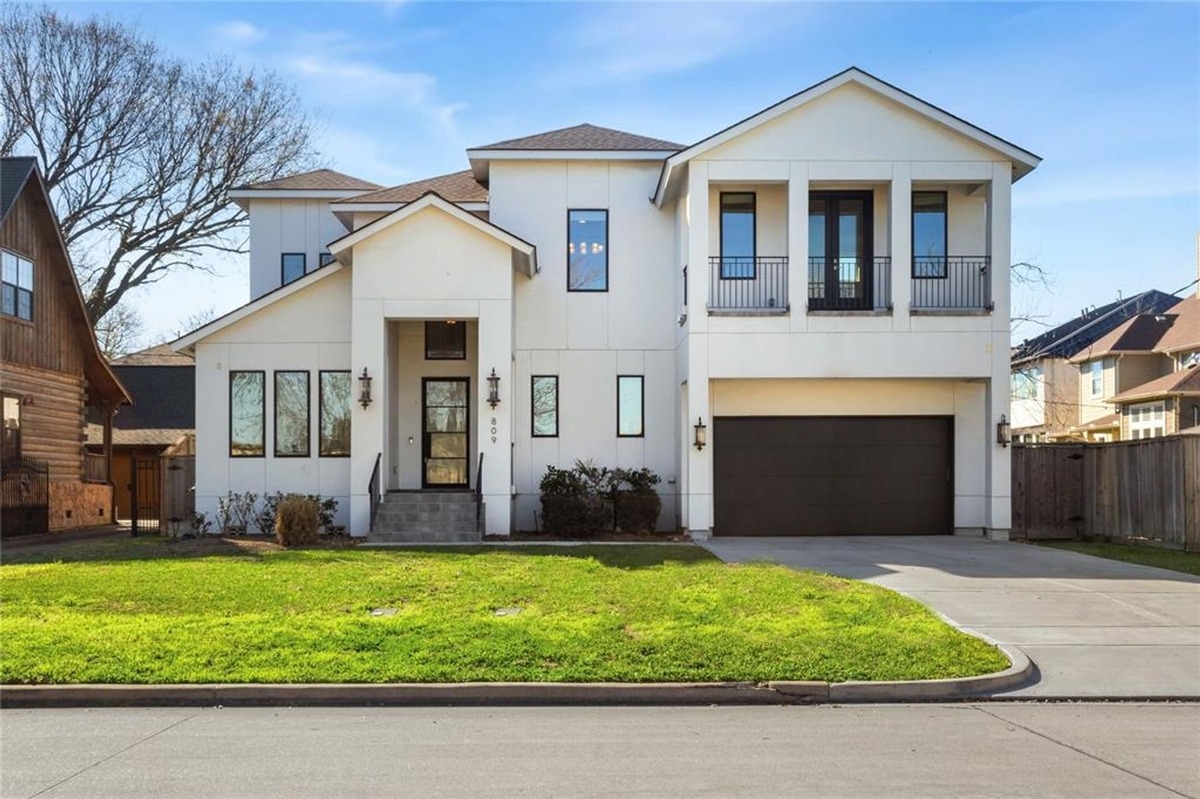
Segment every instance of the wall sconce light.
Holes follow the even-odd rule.
[[[699,416],[697,422],[694,426],[694,446],[699,452],[704,448],[707,442],[706,437],[706,427]]]
[[[368,369],[364,367],[361,374],[358,379],[360,390],[359,402],[365,410],[372,403],[371,390],[372,378],[369,374]]]
[[[1011,431],[1010,424],[1007,419],[1006,415],[1002,414],[1000,420],[997,424],[997,443],[1002,447],[1007,447],[1011,441]]]
[[[500,402],[499,395],[499,385],[500,379],[493,366],[490,374],[487,378],[488,386],[488,403],[493,411]]]

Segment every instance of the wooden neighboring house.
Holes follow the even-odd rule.
[[[112,522],[113,492],[108,479],[112,415],[118,407],[131,403],[129,395],[100,352],[46,186],[33,158],[0,157],[0,269],[3,287],[0,308],[0,394],[3,406],[3,535],[62,530]],[[84,432],[88,408],[102,420],[102,453],[85,457]]]
[[[141,487],[138,519],[158,520],[159,516],[164,457],[194,454],[195,384],[194,357],[183,353],[177,353],[164,344],[111,360],[111,367],[131,394],[134,405],[121,411],[112,421],[112,472],[117,518],[123,520],[132,519],[136,476]],[[87,444],[90,451],[100,451],[103,445],[103,419],[92,415],[87,428]]]

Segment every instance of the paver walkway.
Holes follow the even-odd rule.
[[[788,565],[867,581],[901,592],[922,601],[960,625],[1021,648],[1037,663],[1040,681],[1007,694],[1025,697],[1200,698],[1200,577],[1037,546],[964,537],[873,537],[825,538],[718,538],[704,545],[724,561],[772,560]]]

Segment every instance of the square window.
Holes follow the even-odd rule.
[[[532,432],[533,437],[558,437],[558,376],[533,376],[531,380]]]
[[[466,360],[466,325],[463,321],[450,321],[426,321],[425,326],[425,360]]]
[[[617,376],[617,432],[619,437],[642,437],[644,433],[644,376]]]
[[[568,210],[568,239],[567,266],[569,291],[589,291],[604,292],[608,290],[608,210]]]
[[[281,285],[286,285],[304,276],[306,269],[306,255],[303,253],[284,253],[281,257]]]

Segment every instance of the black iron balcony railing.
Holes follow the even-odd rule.
[[[913,258],[912,273],[912,298],[911,307],[915,310],[955,310],[974,311],[991,310],[993,306],[991,295],[990,256],[919,256]]]
[[[808,310],[823,311],[881,311],[891,308],[891,257],[881,256],[870,258],[841,258],[809,257]]]
[[[710,286],[708,306],[710,310],[731,311],[772,311],[785,312],[788,308],[788,257],[744,257],[710,256]]]

